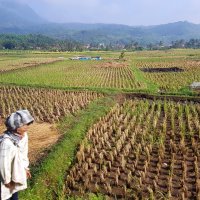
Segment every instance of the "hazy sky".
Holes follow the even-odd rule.
[[[73,22],[96,23],[111,23],[133,25],[154,25],[186,20],[191,22],[200,24],[200,0],[19,0],[26,3],[32,7],[39,15],[51,21],[58,22]]]

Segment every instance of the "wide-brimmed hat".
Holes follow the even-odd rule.
[[[33,123],[34,119],[31,115],[29,111],[27,110],[18,110],[17,112],[13,113],[6,119],[5,124],[8,130],[14,131],[15,130],[18,128],[23,126],[24,125],[28,125],[32,123]]]

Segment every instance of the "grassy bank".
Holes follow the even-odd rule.
[[[62,139],[52,150],[49,154],[47,158],[38,166],[33,169],[33,179],[30,183],[28,189],[21,193],[20,199],[27,200],[27,199],[36,200],[41,200],[65,199],[63,189],[66,173],[68,169],[75,160],[75,154],[79,144],[84,137],[89,127],[108,112],[111,106],[114,105],[114,100],[110,97],[106,97],[93,102],[84,110],[80,111],[76,116],[68,116],[60,123],[59,127],[60,131],[65,133]]]
[[[157,85],[153,83],[149,80],[144,77],[142,72],[141,71],[141,70],[136,67],[135,66],[134,62],[132,62],[131,67],[132,70],[137,81],[140,82],[144,83],[146,86],[146,88],[147,92],[152,93],[157,93],[159,88],[158,87]],[[144,90],[145,92],[145,89]]]

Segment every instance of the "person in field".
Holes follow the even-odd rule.
[[[27,133],[28,127],[32,122],[33,124],[34,119],[31,115],[28,110],[20,110],[14,113],[13,113],[6,119],[5,124],[7,129],[0,138],[0,181],[1,183],[0,188],[1,200],[18,200],[18,191],[23,190],[27,188],[27,178],[31,178],[31,174],[29,170],[28,149],[28,137]]]

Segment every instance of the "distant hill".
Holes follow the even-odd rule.
[[[0,33],[33,34],[41,34],[49,36],[58,39],[62,39],[75,40],[82,43],[94,43],[115,44],[117,43],[122,44],[126,44],[132,42],[137,42],[142,45],[163,41],[166,45],[173,41],[182,39],[187,40],[194,38],[200,39],[200,24],[193,24],[186,21],[182,21],[178,22],[160,25],[150,26],[132,26],[113,24],[94,24],[72,23],[58,24],[60,23],[51,23],[43,19],[34,12],[30,7],[25,4],[14,2],[10,0],[0,0]]]
[[[152,26],[139,26],[137,27],[124,25],[110,24],[82,24],[78,23],[56,24],[47,24],[41,27],[34,29],[43,34],[47,34],[48,36],[55,37],[61,39],[72,39],[84,43],[103,43],[107,44],[112,43],[122,43],[124,44],[129,43],[132,41],[136,41],[143,45],[150,43],[154,43],[157,42],[162,41],[167,44],[173,41],[182,39],[187,40],[194,38],[200,39],[200,24],[193,24],[186,21],[180,22],[171,23],[167,24]]]
[[[2,31],[10,28],[13,31],[29,26],[35,24],[33,25],[39,24],[47,22],[46,21],[36,14],[33,9],[32,9],[27,5],[16,1],[6,0],[1,0],[0,3],[0,28]]]

